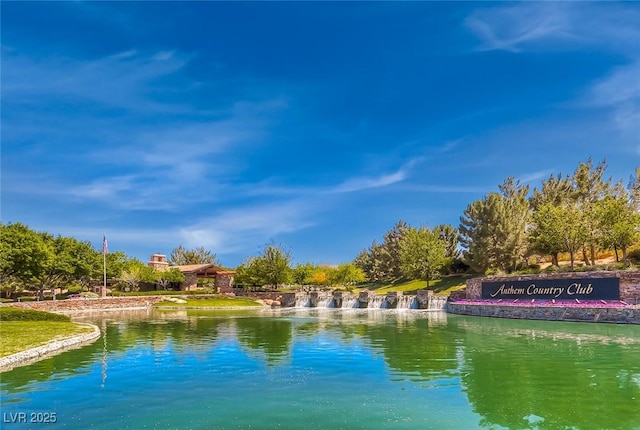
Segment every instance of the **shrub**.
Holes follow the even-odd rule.
[[[20,309],[12,307],[0,307],[0,321],[57,321],[68,322],[71,320],[68,316],[46,312],[26,309]]]
[[[449,273],[454,274],[466,273],[470,270],[470,266],[467,264],[461,259],[453,259],[447,268]]]
[[[540,270],[535,268],[525,268],[511,273],[511,275],[519,275],[536,274],[540,273]]]
[[[551,265],[549,266],[542,271],[545,273],[557,273],[561,271],[560,267],[553,265]]]
[[[627,256],[628,260],[634,263],[640,263],[640,249],[635,249],[629,252],[628,252]]]
[[[200,295],[211,294],[214,292],[210,289],[205,288],[205,289],[186,291],[163,290],[151,291],[126,292],[120,291],[112,291],[108,296],[119,297],[142,296],[176,295]]]
[[[24,302],[29,302],[38,301],[38,297],[34,296],[20,296],[16,298],[18,299],[16,300]],[[45,299],[46,301],[46,297],[45,295]]]
[[[92,292],[82,292],[78,295],[81,297],[86,298],[97,298],[101,297],[97,294]]]
[[[82,292],[84,289],[84,287],[80,285],[70,285],[67,290],[67,293],[70,294],[76,294]]]

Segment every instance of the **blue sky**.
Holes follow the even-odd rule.
[[[176,245],[203,246],[216,252],[223,264],[234,267],[272,241],[290,249],[295,262],[336,263],[349,261],[401,219],[413,225],[457,224],[464,208],[512,175],[534,187],[552,173],[571,173],[580,161],[607,159],[609,176],[626,182],[640,161],[640,3],[592,2],[374,2],[289,2],[231,3],[209,2],[1,2],[2,83],[2,222],[22,222],[34,229],[91,241],[98,249],[105,231],[111,248],[146,261],[151,253],[169,253]]]

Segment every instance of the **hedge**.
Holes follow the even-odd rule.
[[[64,315],[41,311],[24,309],[20,309],[12,307],[8,307],[0,307],[0,321],[53,321],[68,322],[70,321],[70,317]]]

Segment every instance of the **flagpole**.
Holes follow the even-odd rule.
[[[104,297],[106,297],[107,286],[106,273],[106,255],[107,254],[103,253],[103,270],[104,268],[103,275],[103,288],[101,296]]]
[[[106,263],[107,246],[106,237],[106,236],[103,232],[103,253],[102,251],[103,257],[103,285],[101,293],[101,297],[106,297],[107,287]]]

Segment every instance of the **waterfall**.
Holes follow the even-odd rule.
[[[334,302],[332,295],[328,294],[325,294],[319,295],[318,300],[315,307],[318,308],[331,308],[335,307]]]
[[[373,309],[384,309],[388,308],[388,304],[385,296],[369,296],[368,308]]]
[[[445,309],[446,308],[447,298],[446,296],[437,296],[435,295],[430,298],[428,306],[428,310],[436,310],[441,311]]]
[[[417,297],[408,295],[406,296],[401,296],[398,298],[398,302],[397,309],[418,309],[418,304]]]
[[[359,306],[359,302],[358,297],[343,297],[342,306],[342,308],[358,308]]]
[[[296,295],[295,306],[296,308],[303,307],[310,307],[311,305],[310,296],[307,294],[301,294],[300,296]]]
[[[359,297],[346,294],[335,298],[331,293],[325,292],[313,292],[309,293],[296,293],[295,298],[295,308],[337,308],[335,303],[341,303],[340,309],[349,309],[360,308]],[[419,309],[419,303],[416,295],[398,295],[395,309]],[[387,296],[370,294],[368,297],[367,308],[372,309],[390,309]],[[441,311],[445,309],[447,300],[447,296],[436,296],[434,295],[429,298],[428,310],[437,311]]]

